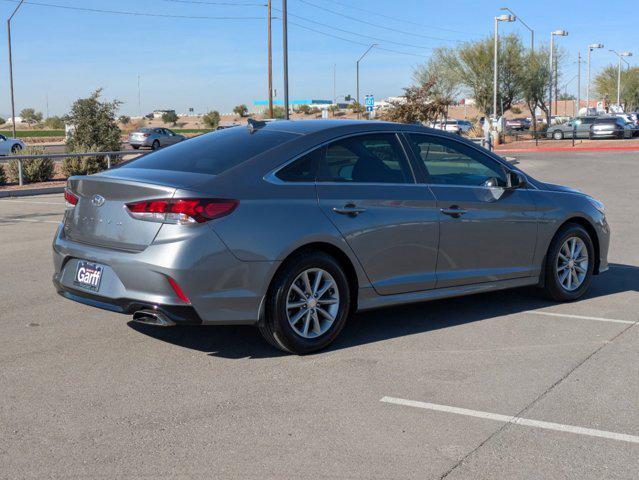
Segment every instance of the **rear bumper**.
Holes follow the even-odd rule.
[[[128,299],[114,299],[91,294],[91,293],[72,289],[65,286],[59,281],[56,275],[54,275],[53,282],[59,295],[70,300],[97,308],[124,314],[132,315],[136,312],[143,310],[147,310],[156,311],[161,313],[176,324],[189,325],[201,325],[203,322],[193,307],[189,305],[180,306],[178,305],[161,305],[142,302],[138,300]]]
[[[151,145],[148,141],[144,140],[144,141],[137,140],[133,140],[129,139],[129,144],[133,146],[144,147],[150,147]]]
[[[233,255],[209,226],[204,225],[188,231],[178,225],[163,225],[154,242],[141,252],[122,251],[74,242],[66,238],[62,226],[58,230],[53,245],[54,274],[53,283],[59,294],[71,300],[111,311],[128,314],[144,309],[159,310],[176,323],[197,324],[254,324],[258,321],[263,298],[279,262],[246,262],[239,260]],[[79,260],[84,260],[104,266],[98,292],[89,291],[73,284]],[[169,282],[169,277],[176,282],[190,301],[189,304],[179,299]]]

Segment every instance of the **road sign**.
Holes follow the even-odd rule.
[[[374,109],[374,96],[372,95],[366,95],[365,98],[365,104],[366,112],[372,112]]]

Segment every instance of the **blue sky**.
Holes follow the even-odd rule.
[[[35,2],[64,6],[166,15],[170,17],[134,16],[87,12],[25,3],[12,22],[16,110],[31,106],[45,113],[47,96],[49,115],[65,114],[73,100],[103,86],[105,97],[123,100],[121,113],[138,114],[137,76],[141,76],[142,114],[160,108],[173,108],[182,113],[190,106],[199,112],[215,109],[225,113],[238,104],[266,98],[266,10],[261,0],[31,0]],[[630,50],[637,56],[629,59],[634,66],[639,59],[638,3],[626,0],[610,3],[591,0],[484,1],[366,0],[288,0],[290,98],[333,98],[333,64],[336,70],[337,95],[355,94],[355,62],[371,42],[396,52],[374,49],[361,64],[361,95],[372,93],[377,98],[402,94],[402,88],[410,84],[413,69],[427,60],[432,48],[492,34],[493,18],[504,5],[512,9],[534,28],[537,42],[547,42],[551,30],[562,28],[569,31],[569,36],[558,40],[568,53],[563,81],[574,78],[578,49],[585,55],[588,43],[603,42],[606,48],[593,54],[593,71],[617,60],[607,49]],[[0,115],[10,112],[5,24],[2,20],[0,56]],[[282,99],[281,52],[281,21],[273,20],[274,86]],[[520,23],[501,25],[502,32],[518,32],[528,42],[529,34]],[[0,15],[5,19],[17,3],[0,0]],[[300,28],[292,22],[351,41],[347,41]],[[258,17],[237,19],[179,18],[175,17]],[[577,85],[574,79],[567,89],[574,93]],[[274,0],[273,8],[281,8],[281,0]]]

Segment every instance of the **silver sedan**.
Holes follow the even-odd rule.
[[[183,141],[186,137],[178,134],[169,129],[161,127],[145,127],[133,132],[129,136],[129,143],[134,149],[138,149],[142,147],[150,148],[154,150]]]
[[[21,151],[25,148],[25,144],[21,140],[14,138],[9,138],[5,136],[0,134],[0,155],[4,156],[13,155],[19,155]]]
[[[554,301],[572,301],[586,294],[593,276],[608,270],[609,227],[602,202],[576,190],[539,181],[492,153],[457,135],[415,125],[362,121],[263,121],[210,133],[95,175],[70,177],[65,195],[68,206],[53,243],[54,285],[63,297],[93,306],[132,315],[135,321],[161,326],[184,324],[254,324],[270,344],[287,352],[308,353],[325,347],[336,338],[355,311],[537,284]]]

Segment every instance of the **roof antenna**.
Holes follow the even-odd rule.
[[[249,118],[247,121],[247,125],[250,133],[254,133],[256,130],[265,126],[266,126],[266,122],[253,119],[254,118]]]

